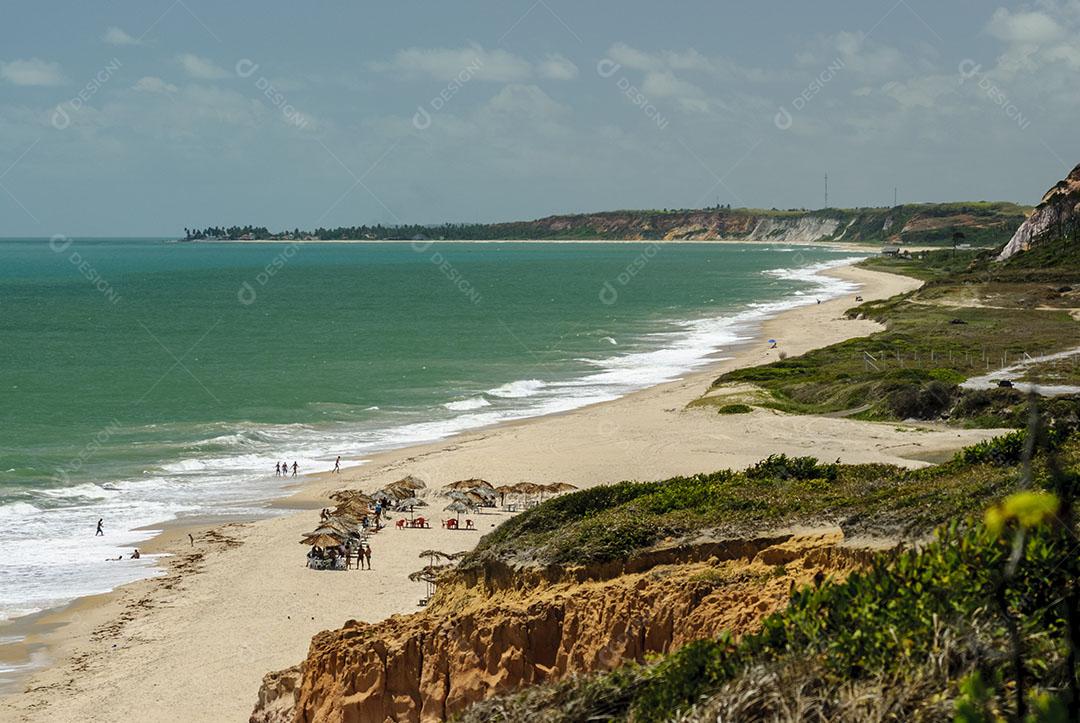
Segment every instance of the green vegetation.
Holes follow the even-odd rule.
[[[717,413],[723,415],[743,414],[752,412],[753,408],[747,404],[737,403],[731,404],[724,404],[717,409]]]
[[[901,534],[915,537],[1007,494],[1021,476],[1018,451],[1027,435],[1024,431],[968,449],[943,465],[914,471],[883,464],[823,464],[812,458],[775,455],[740,473],[727,470],[654,482],[621,482],[558,497],[509,520],[484,537],[461,564],[465,569],[491,560],[530,564],[589,564],[624,559],[669,538],[679,542],[704,534],[725,537],[751,534],[789,524],[835,522],[849,534]],[[1080,438],[1067,445],[1062,432],[1052,432],[1047,436],[1071,464],[1080,464]],[[1040,467],[1036,471],[1045,478],[1046,470]]]
[[[999,265],[989,252],[934,251],[909,258],[875,258],[865,263],[868,267],[908,274],[927,282],[920,290],[882,301],[865,303],[848,311],[849,316],[871,318],[884,324],[887,330],[763,366],[741,369],[722,375],[713,386],[718,392],[730,383],[753,384],[769,394],[757,404],[793,413],[849,413],[857,418],[877,420],[942,419],[973,427],[1017,426],[1023,423],[1023,395],[1012,390],[965,391],[958,386],[963,380],[1020,361],[1024,354],[1038,356],[1076,347],[1080,329],[1070,310],[1080,303],[1080,296],[1063,280],[1078,278],[1080,259],[1063,244],[1049,243]],[[1056,402],[1062,415],[1075,417],[1077,397]],[[1037,251],[1056,260],[1052,267],[1037,267],[1028,255]],[[1064,370],[1056,367],[1059,379]]]
[[[788,608],[767,618],[760,631],[735,642],[729,635],[694,642],[655,662],[536,687],[472,706],[459,721],[532,721],[631,720],[637,722],[743,720],[955,720],[970,723],[1001,720],[1058,721],[1077,691],[1076,654],[1080,568],[1072,504],[1080,479],[1080,438],[1040,433],[1029,490],[1012,494],[1029,444],[1024,431],[965,450],[939,468],[899,475],[897,470],[817,463],[813,460],[773,457],[742,473],[674,480],[657,485],[622,485],[603,499],[641,514],[644,527],[677,511],[699,515],[698,524],[713,524],[730,503],[718,501],[767,480],[779,506],[815,504],[810,497],[830,497],[838,488],[865,494],[864,515],[880,517],[884,508],[902,509],[910,493],[918,499],[904,514],[917,515],[923,506],[932,510],[919,524],[948,518],[931,544],[879,554],[869,568],[837,583],[829,580],[794,591]],[[564,549],[556,538],[565,534],[582,544],[581,525],[615,511],[584,492],[553,500],[524,515],[512,535],[491,534],[481,544],[491,554],[517,535],[555,555]],[[984,524],[964,516],[986,507],[995,497]],[[561,526],[544,539],[541,524]],[[944,498],[932,496],[932,489],[949,490]],[[814,495],[798,492],[810,481]],[[641,543],[621,545],[622,555]]]
[[[753,219],[769,218],[779,220],[803,218],[834,219],[839,224],[833,236],[820,239],[867,243],[950,244],[953,233],[963,232],[966,243],[974,245],[999,245],[1005,242],[1024,220],[1026,209],[1011,203],[968,202],[941,204],[911,204],[888,208],[824,209],[732,209],[729,205],[701,209],[623,210],[597,213],[553,216],[535,220],[486,224],[453,223],[435,224],[371,225],[272,232],[261,226],[214,226],[203,229],[185,229],[186,240],[255,238],[260,239],[306,239],[332,240],[355,239],[386,240],[434,239],[461,240],[579,239],[583,240],[662,239],[672,230],[704,224],[721,229],[724,238],[737,238],[747,234],[755,226]]]

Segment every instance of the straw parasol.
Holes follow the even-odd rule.
[[[347,535],[352,534],[359,534],[361,527],[360,522],[349,518],[332,517],[323,521],[320,529],[331,530],[339,532]]]
[[[347,501],[339,504],[331,511],[331,516],[349,516],[359,518],[366,516],[370,513],[369,503],[357,501]]]
[[[347,489],[334,491],[329,497],[333,500],[342,503],[369,503],[373,501],[371,497],[359,490]]]
[[[416,476],[410,474],[393,483],[393,486],[405,487],[414,491],[426,488],[427,486],[425,482]]]
[[[371,495],[372,499],[377,502],[379,501],[386,502],[398,499],[398,497],[385,489],[380,489]]]
[[[459,500],[455,500],[444,508],[445,511],[450,511],[455,513],[459,522],[460,520],[460,515],[464,513],[468,513],[473,509],[473,505],[470,505],[463,501]]]
[[[514,487],[511,485],[504,485],[497,486],[494,490],[500,497],[500,504],[505,506],[505,499],[506,495],[514,493]]]
[[[438,558],[449,560],[454,559],[455,554],[447,553],[433,549],[427,549],[418,554],[420,558],[429,558],[429,563],[428,568],[434,568],[435,564],[435,559]]]
[[[479,478],[469,478],[471,479],[462,480],[446,485],[444,489],[461,490],[473,490],[479,488],[492,490],[496,489],[487,481]]]
[[[410,516],[410,523],[415,517],[415,507],[420,507],[428,505],[425,501],[415,497],[411,497],[398,501],[397,506],[398,509],[408,508]]]
[[[572,484],[564,482],[554,483],[546,486],[547,492],[559,493],[577,490],[580,488]]]
[[[299,543],[317,547],[333,547],[342,544],[342,540],[330,533],[323,533],[315,534],[313,533],[303,538]]]

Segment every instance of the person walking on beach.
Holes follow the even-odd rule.
[[[297,476],[298,465],[295,459],[292,465],[292,476],[295,477]]]
[[[103,518],[99,518],[96,529],[95,536],[104,536],[103,527]]]
[[[366,561],[367,569],[371,571],[371,550],[370,545],[365,543],[363,546],[362,553]]]
[[[337,456],[333,472],[336,473],[340,473],[340,463],[341,457]]]
[[[287,462],[282,461],[281,464],[281,477],[288,477],[288,466]]]

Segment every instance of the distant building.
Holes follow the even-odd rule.
[[[901,252],[900,246],[883,246],[881,250],[881,254],[887,256],[899,256]]]

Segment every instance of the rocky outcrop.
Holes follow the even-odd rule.
[[[1016,232],[996,259],[1003,261],[1019,253],[1026,251],[1043,240],[1074,235],[1080,225],[1080,164],[1066,178],[1058,183],[1045,194],[1040,203]]]
[[[694,545],[656,551],[642,561],[588,570],[521,570],[508,576],[505,570],[450,575],[427,610],[376,624],[348,621],[343,628],[317,635],[302,666],[266,676],[251,722],[258,723],[358,723],[370,721],[441,721],[477,701],[522,686],[561,679],[569,674],[609,670],[629,661],[644,661],[648,655],[667,653],[695,639],[713,636],[726,629],[738,635],[756,629],[763,617],[785,604],[793,586],[808,584],[822,574],[842,575],[865,561],[869,553],[840,546],[842,535],[838,531]]]

